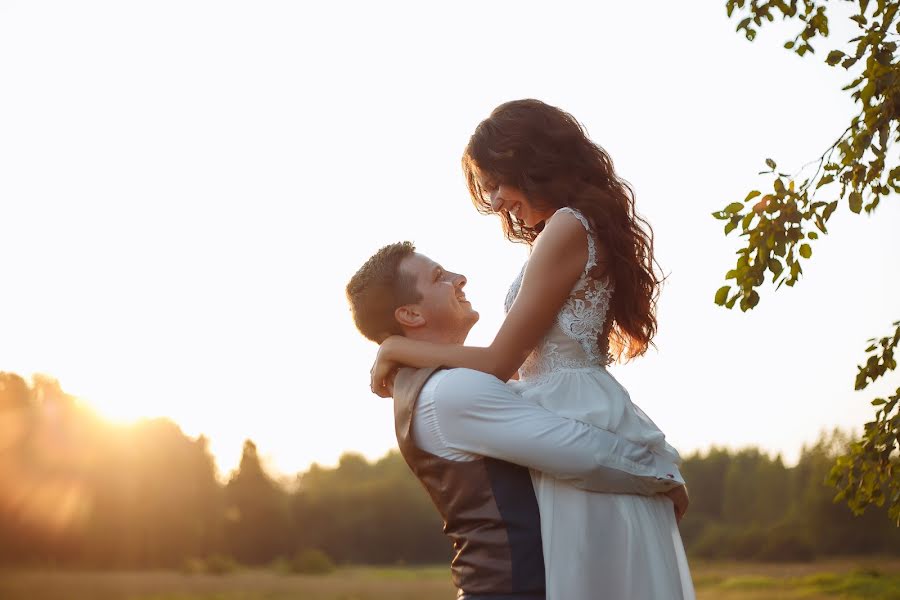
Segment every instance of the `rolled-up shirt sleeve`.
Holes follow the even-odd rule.
[[[666,491],[684,482],[677,465],[668,458],[653,454],[647,447],[629,441],[611,432],[577,421],[562,417],[523,397],[497,378],[481,372],[467,369],[453,369],[445,373],[434,389],[434,403],[436,418],[444,444],[455,450],[499,459],[525,466],[591,491],[613,493],[631,493],[649,495]]]

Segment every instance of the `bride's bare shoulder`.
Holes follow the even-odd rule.
[[[561,209],[545,222],[545,226],[535,242],[531,260],[537,254],[564,256],[580,258],[582,265],[587,258],[588,252],[588,242],[589,232],[580,218],[580,214],[567,210]]]

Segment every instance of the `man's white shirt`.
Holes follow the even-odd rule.
[[[412,424],[413,441],[424,451],[442,458],[457,461],[471,461],[485,456],[521,465],[568,482],[578,487],[598,492],[652,494],[666,491],[684,482],[678,467],[667,458],[652,454],[647,448],[596,427],[560,416],[523,397],[496,377],[471,369],[448,369],[438,371],[428,380],[420,392]]]

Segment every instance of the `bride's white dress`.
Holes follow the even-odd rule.
[[[540,510],[547,583],[547,600],[694,600],[694,591],[672,504],[668,497],[590,493],[534,471],[533,480]],[[574,209],[564,208],[557,212],[570,212],[587,229],[589,256],[584,272],[559,313],[557,321],[520,369],[520,380],[512,383],[519,391],[555,413],[617,433],[627,439],[647,445],[654,452],[678,460],[677,452],[665,440],[664,434],[630,398],[628,392],[605,370],[610,361],[607,343],[599,344],[600,333],[608,333],[607,312],[614,289],[605,281],[591,275],[596,265],[595,241],[586,217]],[[508,312],[518,293],[525,267],[511,287],[505,303]]]

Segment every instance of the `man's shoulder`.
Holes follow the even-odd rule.
[[[441,382],[446,383],[452,382],[457,385],[462,385],[468,388],[474,385],[506,385],[494,375],[467,368],[443,368],[435,371],[434,376],[429,379],[440,379]]]
[[[398,370],[394,378],[393,389],[393,395],[395,399],[410,399],[415,397],[437,370],[432,368],[419,369],[407,367],[403,367]]]
[[[468,384],[475,384],[482,383],[490,385],[505,384],[493,375],[472,369],[464,368],[421,368],[403,367],[398,370],[395,381],[395,390],[399,386],[403,387],[415,384],[428,385],[433,386],[436,382],[445,380]]]

